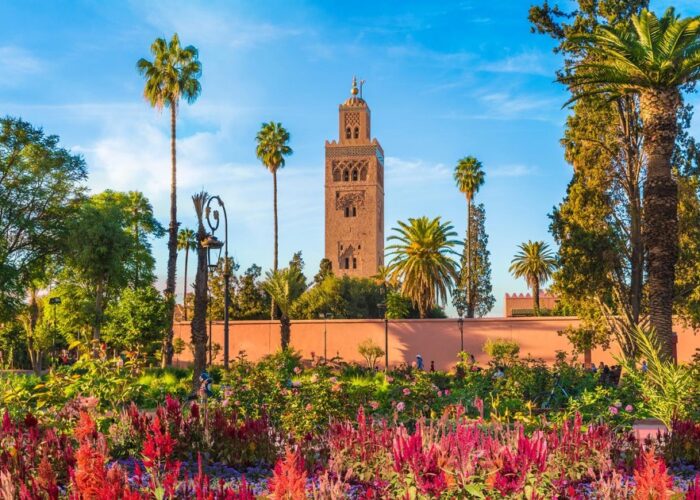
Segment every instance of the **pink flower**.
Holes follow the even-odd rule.
[[[340,392],[341,388],[341,385],[339,384],[334,384],[331,388],[332,392]]]
[[[400,412],[404,410],[405,408],[405,404],[404,402],[400,402],[396,405],[396,409]]]
[[[301,386],[301,382],[297,381],[293,381],[292,383],[292,387],[295,388],[300,388]]]
[[[370,407],[374,410],[377,410],[379,407],[379,403],[376,401],[373,401],[369,402]]]
[[[633,410],[633,406],[630,404],[629,404],[625,407],[625,411],[629,413],[631,413]]]
[[[447,396],[451,395],[450,394],[450,390],[449,389],[445,389],[444,391],[444,395]]]
[[[440,397],[442,397],[442,391],[438,390],[437,392],[437,396]]]
[[[308,412],[312,411],[313,407],[310,403],[306,405],[305,410]]]
[[[329,379],[331,383],[335,383],[334,384],[338,382],[338,381],[337,377],[334,376]]]
[[[296,374],[300,374],[302,370],[301,369],[300,367],[295,367],[294,369],[294,373]]]
[[[403,390],[403,394],[406,396],[410,395],[411,393],[410,389],[408,388],[404,388]]]
[[[392,383],[394,379],[394,378],[390,376],[386,376],[386,379],[387,383]]]
[[[610,406],[609,409],[609,413],[610,411],[611,415],[617,415],[619,411],[617,407],[613,406]]]

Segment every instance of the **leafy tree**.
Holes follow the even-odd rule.
[[[272,173],[273,179],[273,203],[274,225],[274,250],[273,271],[278,270],[278,221],[277,198],[277,171],[285,166],[285,158],[293,153],[292,149],[289,145],[290,134],[281,123],[271,122],[262,124],[261,128],[256,137],[257,146],[256,149],[256,154],[266,168]]]
[[[425,318],[429,310],[439,301],[444,302],[457,277],[456,265],[451,255],[458,255],[453,249],[459,242],[453,239],[456,234],[449,222],[442,223],[439,217],[431,220],[426,217],[412,218],[407,223],[399,221],[399,228],[394,228],[395,234],[388,238],[394,243],[387,248],[391,257],[390,272],[394,279],[401,282],[401,292],[415,304],[419,311],[420,318]]]
[[[66,264],[59,287],[65,284],[65,295],[71,295],[70,285],[74,288],[74,296],[79,297],[91,328],[93,341],[100,341],[104,309],[109,298],[114,296],[129,283],[126,264],[133,248],[133,241],[125,229],[127,223],[126,214],[120,205],[112,201],[109,196],[96,195],[81,204],[76,216],[67,222],[69,234],[67,241],[68,246]],[[69,300],[64,307],[62,302],[62,309],[71,305]],[[87,308],[85,302],[91,303]]]
[[[317,284],[321,283],[327,276],[333,275],[332,268],[332,263],[328,258],[323,258],[320,262],[319,267],[319,271],[314,277],[314,283]]]
[[[535,314],[539,315],[540,310],[539,305],[539,295],[541,286],[545,284],[551,277],[556,266],[556,261],[554,256],[546,243],[539,241],[529,241],[520,245],[519,244],[520,252],[516,254],[512,261],[509,270],[515,278],[524,278],[533,293]]]
[[[373,280],[366,278],[353,278],[348,276],[338,277],[329,274],[321,283],[316,284],[307,290],[293,306],[292,317],[306,319],[316,319],[322,314],[332,314],[334,318],[350,319],[373,318],[380,318],[380,313],[377,305],[383,301],[381,288]]]
[[[591,95],[617,95],[629,93],[638,95],[645,155],[648,163],[645,183],[644,216],[643,231],[647,254],[650,320],[663,344],[665,357],[672,354],[672,318],[675,270],[678,253],[677,186],[671,172],[671,161],[678,130],[677,115],[682,102],[681,87],[693,82],[700,76],[700,19],[694,18],[681,19],[671,8],[660,18],[645,9],[638,15],[631,16],[631,26],[599,26],[589,35],[577,38],[596,59],[576,64],[574,73],[561,78],[575,92],[572,101]]]
[[[20,119],[5,117],[0,120],[0,322],[11,320],[21,308],[29,282],[42,273],[50,257],[62,253],[66,232],[66,222],[73,218],[77,200],[82,196],[84,189],[82,184],[86,177],[86,167],[82,158],[59,146],[59,138],[54,135],[45,135],[43,131]]]
[[[165,293],[170,305],[167,310],[168,332],[164,339],[162,358],[163,367],[171,365],[173,356],[172,343],[173,336],[172,325],[175,301],[178,223],[177,218],[176,146],[176,119],[179,102],[183,98],[190,104],[196,101],[201,92],[200,78],[202,67],[198,59],[198,50],[192,46],[181,47],[178,35],[174,34],[170,42],[158,37],[151,46],[152,61],[142,58],[137,62],[137,71],[146,78],[144,96],[151,106],[161,111],[164,107],[170,108],[171,134],[171,181],[167,276]]]
[[[189,252],[195,250],[197,243],[195,239],[195,234],[193,230],[188,228],[184,228],[179,230],[177,246],[179,251],[183,249],[185,253],[184,268],[183,293],[183,305],[184,319],[186,322],[188,318],[187,299],[187,289],[188,285],[187,281],[188,269],[188,262]]]
[[[290,340],[290,332],[291,328],[290,317],[294,304],[306,289],[306,283],[303,275],[297,266],[291,266],[281,270],[274,270],[266,273],[266,280],[262,286],[275,303],[281,312],[280,321],[281,346],[283,350],[287,351]]]
[[[678,176],[679,196],[678,216],[679,220],[679,257],[676,269],[676,294],[677,300],[675,304],[676,311],[688,324],[694,328],[700,327],[700,187],[700,178],[696,175]]]
[[[469,319],[474,317],[477,301],[473,294],[478,279],[473,278],[472,256],[473,258],[474,232],[472,226],[472,205],[474,196],[485,181],[485,176],[481,162],[471,155],[459,160],[454,172],[454,178],[458,188],[465,195],[467,202],[467,231],[465,239],[465,249],[457,288],[464,292],[466,307],[466,314]]]
[[[270,303],[270,299],[263,289],[261,279],[262,269],[253,263],[241,276],[234,276],[232,285],[235,291],[233,305],[232,317],[243,320],[262,319],[269,318]]]
[[[220,257],[215,268],[209,270],[208,283],[209,300],[208,309],[208,317],[213,320],[224,320],[224,314],[225,290],[224,267],[224,257]],[[234,262],[233,258],[228,257],[228,268],[230,272],[235,273],[240,266]],[[234,300],[231,295],[229,307],[229,316],[233,317]],[[233,284],[229,283],[229,291],[235,287],[235,278]]]
[[[130,238],[132,243],[128,258],[125,262],[128,285],[133,288],[152,284],[155,280],[155,260],[152,254],[151,239],[163,237],[165,231],[161,224],[155,219],[151,202],[139,191],[119,192],[107,190],[94,196],[93,200],[98,203],[114,204],[122,211],[124,219],[124,230]]]
[[[165,318],[167,303],[158,290],[152,285],[137,288],[127,287],[121,294],[118,300],[112,302],[107,308],[106,313],[107,321],[104,328],[104,338],[110,347],[118,351],[130,350],[144,353],[149,357],[155,356],[159,350],[159,346],[167,326]]]
[[[208,267],[207,250],[202,244],[208,235],[204,226],[204,214],[205,206],[209,196],[205,191],[195,194],[192,198],[198,223],[196,236],[197,246],[197,264],[195,282],[193,316],[191,324],[191,340],[193,347],[194,366],[193,377],[193,390],[197,389],[200,375],[206,367],[207,325],[206,326],[207,313]]]
[[[367,363],[369,369],[374,370],[378,359],[385,354],[384,350],[378,345],[373,342],[369,337],[358,345],[358,353],[364,358]]]
[[[483,203],[471,209],[469,215],[471,219],[469,226],[471,233],[468,239],[473,243],[465,246],[461,262],[460,283],[453,291],[453,304],[458,311],[470,318],[484,316],[490,312],[496,302],[492,292],[491,276],[490,253],[488,249],[488,236],[485,231],[485,211]],[[463,271],[468,264],[471,270],[467,272]],[[467,253],[471,251],[471,257]]]

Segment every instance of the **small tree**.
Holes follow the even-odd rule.
[[[376,344],[369,337],[362,342],[358,346],[358,352],[366,361],[368,366],[371,370],[375,369],[377,360],[386,353],[384,351],[380,346]]]
[[[263,286],[281,312],[280,319],[280,324],[281,346],[282,350],[287,350],[289,345],[291,328],[290,313],[294,304],[302,294],[306,288],[305,279],[298,266],[292,266],[284,269],[267,273],[267,279]]]
[[[520,349],[519,345],[516,341],[505,339],[488,339],[483,348],[484,352],[493,358],[493,362],[497,365],[508,364],[512,364],[518,356]]]

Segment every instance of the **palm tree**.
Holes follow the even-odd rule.
[[[471,215],[473,197],[484,183],[484,175],[481,162],[472,156],[468,156],[459,160],[454,172],[454,178],[458,188],[461,192],[465,194],[467,201],[467,210],[466,263],[466,273],[460,278],[465,282],[458,285],[465,286],[467,310],[467,317],[473,318],[475,306],[472,294],[472,281],[471,277],[472,265],[471,261],[472,255],[471,248],[472,244]]]
[[[256,137],[257,145],[256,150],[256,154],[266,168],[272,173],[273,179],[273,203],[274,225],[274,246],[273,271],[278,271],[278,215],[277,192],[277,170],[285,166],[285,157],[290,155],[294,152],[288,144],[290,137],[289,132],[283,127],[281,123],[271,121],[268,123],[263,123]],[[274,297],[271,306],[271,319],[274,319],[275,303]]]
[[[206,362],[207,330],[206,320],[208,300],[208,281],[207,248],[201,244],[208,236],[204,224],[204,210],[209,195],[203,191],[192,197],[198,222],[198,229],[196,234],[197,266],[195,281],[193,318],[191,324],[191,339],[194,350],[193,390],[197,389],[200,374],[206,369]]]
[[[179,230],[178,236],[177,249],[185,251],[184,283],[183,301],[184,319],[186,322],[188,318],[187,309],[187,288],[188,284],[187,280],[188,270],[188,256],[190,250],[195,250],[197,246],[194,230],[187,228]]]
[[[172,326],[175,300],[175,291],[178,223],[177,218],[176,147],[176,120],[178,104],[182,97],[191,105],[201,93],[201,86],[198,79],[201,75],[202,68],[198,58],[198,51],[194,46],[181,47],[178,35],[174,34],[169,44],[164,38],[156,38],[150,49],[154,59],[152,62],[142,58],[137,63],[137,71],[147,79],[143,94],[149,104],[159,110],[169,106],[171,115],[171,171],[170,216],[167,273],[165,293],[169,305],[167,315],[167,333],[163,344],[162,361],[163,367],[172,364],[173,350],[172,346],[173,334]]]
[[[290,340],[290,319],[289,315],[293,304],[302,294],[306,289],[305,279],[300,269],[295,266],[291,266],[281,270],[274,270],[266,273],[266,280],[263,284],[263,288],[277,305],[281,313],[280,320],[281,347],[284,351],[288,348]]]
[[[396,233],[388,238],[395,243],[387,247],[390,258],[389,269],[393,280],[401,283],[401,292],[414,303],[418,309],[420,318],[425,318],[428,312],[439,301],[446,301],[448,292],[458,277],[455,263],[450,254],[459,255],[452,248],[461,243],[453,238],[458,235],[449,222],[442,223],[439,216],[431,220],[426,216],[415,219],[411,217],[407,223],[399,221],[399,227],[393,229]]]
[[[532,289],[534,302],[534,310],[536,315],[539,315],[540,310],[539,305],[539,299],[540,287],[550,279],[556,266],[556,261],[554,256],[547,244],[541,241],[529,241],[520,245],[519,244],[520,252],[516,254],[512,261],[509,270],[515,278],[524,278],[528,285]]]
[[[614,95],[635,94],[639,95],[640,110],[643,126],[644,151],[647,159],[647,174],[644,190],[644,236],[647,253],[650,321],[663,345],[665,356],[672,354],[672,314],[675,268],[678,252],[677,229],[677,185],[671,173],[671,158],[678,131],[677,112],[682,102],[680,88],[700,79],[700,18],[680,18],[671,7],[660,19],[646,9],[631,18],[631,23],[623,26],[601,26],[592,33],[578,38],[591,57],[577,65],[575,73],[561,79],[571,87],[574,95],[570,102],[594,94]]]

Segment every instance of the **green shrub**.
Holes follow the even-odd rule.
[[[493,362],[497,365],[504,364],[512,364],[518,356],[520,349],[519,345],[516,341],[505,339],[488,339],[483,348],[484,352],[493,358]]]

